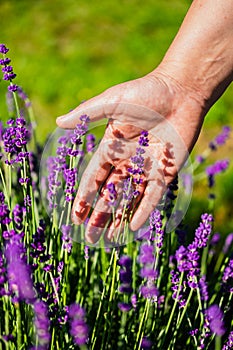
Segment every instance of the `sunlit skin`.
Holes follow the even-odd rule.
[[[108,89],[101,94],[83,103],[70,113],[57,119],[58,126],[65,128],[74,128],[79,121],[79,117],[83,114],[87,114],[93,122],[107,117],[110,121],[99,147],[88,166],[84,174],[76,197],[73,206],[72,219],[75,224],[81,224],[88,214],[94,197],[100,186],[105,186],[110,182],[121,183],[129,163],[129,158],[135,154],[137,140],[141,130],[148,130],[150,135],[150,143],[146,156],[153,164],[149,170],[145,167],[145,180],[142,194],[139,199],[140,203],[131,220],[131,230],[137,230],[145,222],[151,211],[156,205],[166,187],[176,175],[187,156],[187,152],[191,151],[199,135],[205,115],[231,82],[233,75],[233,1],[205,0],[195,0],[192,4],[175,38],[159,66],[150,73],[141,78],[114,86]],[[106,219],[106,215],[99,212],[106,213],[105,206],[108,201],[106,190],[102,196],[90,219],[86,234],[89,241],[94,242],[98,240],[100,233],[94,229],[96,220],[102,224]],[[119,142],[124,151],[119,152]],[[169,172],[165,167],[170,164]]]

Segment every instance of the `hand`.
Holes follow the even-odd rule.
[[[65,128],[74,128],[79,121],[79,117],[83,114],[87,114],[92,122],[107,117],[109,121],[103,139],[85,171],[82,177],[78,192],[73,204],[72,219],[75,224],[81,224],[87,218],[97,192],[101,188],[100,196],[90,217],[86,231],[86,239],[91,243],[97,242],[107,222],[108,229],[105,234],[105,239],[112,241],[115,230],[122,217],[122,200],[123,182],[128,176],[128,169],[131,165],[130,158],[136,154],[137,143],[141,131],[146,129],[149,133],[149,146],[145,148],[143,175],[143,183],[137,186],[140,193],[136,198],[135,211],[130,224],[131,230],[136,230],[141,227],[158,203],[167,186],[174,178],[194,145],[199,133],[205,113],[201,96],[187,86],[182,85],[159,68],[142,78],[114,86],[99,95],[82,104],[70,113],[57,119],[58,126]],[[117,189],[119,206],[116,210],[116,220],[114,224],[109,221],[111,214],[111,209],[109,205],[109,192],[106,187],[110,183],[114,183]]]

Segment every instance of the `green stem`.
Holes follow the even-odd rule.
[[[149,299],[146,299],[146,303],[143,314],[141,318],[140,322],[136,339],[134,349],[135,350],[136,348],[141,349],[141,343],[143,335],[143,333],[142,329],[143,325],[147,318],[149,310],[150,303]]]
[[[99,305],[97,312],[95,324],[94,325],[91,339],[92,347],[91,349],[94,349],[95,344],[96,340],[96,334],[97,328],[99,325],[99,320],[101,313],[100,313],[102,309],[105,296],[106,289],[108,277],[109,277],[113,261],[115,253],[115,248],[113,248],[109,264],[109,267],[106,273],[104,282],[103,289],[100,300]]]
[[[221,336],[215,336],[215,350],[221,350]]]
[[[21,316],[20,306],[17,302],[17,304],[15,304],[16,312],[16,319],[17,335],[17,349],[21,349],[22,343],[22,334],[21,325],[22,327]]]
[[[182,272],[181,275],[178,289],[176,298],[174,303],[173,306],[170,316],[168,321],[167,326],[165,330],[165,338],[167,334],[171,324],[171,322],[173,318],[174,314],[178,301],[179,296],[181,289],[182,284],[184,275],[184,272]]]

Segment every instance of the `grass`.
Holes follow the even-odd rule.
[[[141,76],[152,70],[160,61],[178,29],[191,1],[183,0],[167,1],[149,0],[143,3],[137,0],[112,1],[102,0],[98,2],[81,0],[53,1],[33,1],[23,0],[4,1],[0,2],[1,24],[1,40],[11,49],[15,70],[18,75],[18,83],[23,85],[34,103],[42,139],[55,127],[55,117],[68,111],[82,101],[99,93],[108,87],[121,82]],[[0,101],[0,107],[3,112],[4,101]],[[1,83],[0,90],[4,89]]]

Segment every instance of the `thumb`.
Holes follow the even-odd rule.
[[[86,114],[90,118],[90,122],[94,122],[99,120],[105,118],[109,117],[109,112],[112,113],[110,111],[106,111],[106,98],[104,93],[90,99],[89,100],[82,103],[80,105],[70,112],[57,118],[56,121],[57,125],[62,128],[72,129],[76,127],[77,124],[80,120],[80,116]]]

